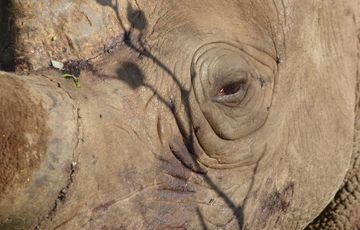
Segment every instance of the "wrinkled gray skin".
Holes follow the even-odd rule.
[[[38,1],[12,1],[13,32],[9,39],[13,41],[14,61],[17,74],[0,72],[0,229],[287,229],[359,229],[359,182],[357,92],[358,47],[357,24],[358,1],[267,1],[253,0],[113,1]],[[89,61],[81,64],[80,89],[76,89],[73,82],[62,77],[60,72],[46,67],[50,58],[63,61],[76,58]],[[30,74],[22,77],[21,72]]]

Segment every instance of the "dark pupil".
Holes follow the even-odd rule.
[[[226,85],[222,88],[220,90],[218,94],[220,96],[231,95],[236,93],[243,87],[244,83],[243,81],[237,81],[239,82],[234,82]]]

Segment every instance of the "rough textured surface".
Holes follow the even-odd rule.
[[[86,59],[95,57],[101,53],[106,51],[106,43],[111,46],[112,40],[116,43],[116,37],[120,34],[121,28],[118,21],[116,12],[120,11],[125,6],[121,5],[117,10],[107,5],[108,2],[114,2],[105,0],[100,1],[91,0],[87,1],[79,0],[42,1],[34,0],[14,0],[11,12],[14,19],[14,35],[16,38],[16,69],[19,71],[27,71],[49,66],[50,59],[63,61],[69,59]]]
[[[42,76],[19,76],[12,74],[0,72],[0,81],[1,85],[0,98],[0,152],[1,156],[0,167],[1,172],[0,179],[0,229],[28,229],[36,226],[40,220],[51,217],[53,212],[58,206],[58,202],[71,180],[73,172],[72,164],[75,144],[77,140],[76,117],[76,112],[66,93],[54,83]]]
[[[30,92],[24,87],[22,83],[11,78],[0,77],[0,83],[3,87],[0,93],[0,180],[0,197],[3,197],[5,191],[9,190],[15,185],[20,186],[32,177],[32,171],[38,168],[46,153],[47,145],[48,128],[46,126],[47,113],[42,106],[41,101],[34,101],[31,97]]]
[[[345,230],[352,229],[360,229],[360,20],[360,13],[357,17],[357,35],[358,39],[357,52],[357,59],[358,63],[357,70],[356,99],[356,103],[354,107],[356,118],[355,116],[354,128],[353,151],[352,159],[349,170],[345,177],[344,182],[332,201],[325,209],[307,228],[312,230],[323,229],[335,229],[333,230],[341,229]],[[360,10],[360,1],[357,6]]]
[[[350,164],[357,162],[352,154],[355,114],[356,54],[355,1],[307,1],[215,0],[154,0],[114,1],[106,0],[86,1],[26,1],[14,1],[14,9],[24,13],[16,17],[17,39],[17,70],[28,70],[42,68],[49,57],[82,59],[69,69],[80,76],[81,89],[74,88],[74,81],[64,79],[59,72],[44,69],[29,76],[1,74],[24,82],[32,98],[42,98],[44,110],[49,112],[46,124],[51,130],[45,156],[29,184],[0,200],[0,228],[79,229],[200,229],[302,229],[326,207],[342,185]],[[103,26],[105,19],[99,16],[102,12],[119,28],[112,33],[109,27]],[[100,44],[103,48],[101,57],[92,51]],[[59,37],[46,40],[54,31]],[[50,16],[50,22],[46,27],[42,21]],[[97,57],[86,63],[89,54]],[[84,71],[77,70],[85,62]]]
[[[320,215],[307,228],[312,230],[323,229],[335,230],[339,229],[344,230],[356,229],[360,229],[360,154],[359,147],[360,141],[359,137],[360,127],[360,112],[359,110],[360,106],[358,97],[356,108],[355,136],[354,137],[354,148],[353,150],[354,158],[351,164],[349,171],[346,176],[343,184],[335,196],[334,200],[330,203]],[[357,88],[358,92],[357,96],[359,96],[359,88]]]

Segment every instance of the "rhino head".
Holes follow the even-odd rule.
[[[0,201],[0,225],[9,228],[16,226],[69,229],[303,229],[326,207],[342,184],[352,158],[356,73],[356,39],[352,8],[355,3],[341,3],[317,1],[248,1],[242,0],[212,1],[110,1],[98,0],[88,3],[63,1],[56,3],[27,1],[35,4],[28,15],[35,15],[35,33],[27,22],[28,31],[34,35],[28,43],[24,42],[24,34],[18,34],[19,47],[24,47],[25,62],[34,69],[28,78],[2,72],[0,80],[5,87],[0,99],[3,105],[0,127],[4,127],[4,138],[16,131],[26,146],[42,146],[20,150],[6,147],[2,152],[6,160],[11,155],[27,157],[23,167],[2,168],[15,171],[13,179],[5,179]],[[57,71],[40,68],[43,62],[42,50],[50,50],[50,56],[66,55],[70,58],[77,55],[89,57],[80,75],[81,89],[76,89],[71,81],[62,78]],[[60,38],[56,46],[51,46],[44,36],[47,30],[42,20],[52,14],[52,28]],[[100,55],[92,55],[93,47],[112,33],[120,35],[106,45]],[[0,146],[15,146],[10,137],[0,140]],[[11,109],[16,105],[28,114]],[[19,165],[18,161],[9,161],[8,165]],[[41,15],[34,14],[40,9],[46,12]],[[29,162],[36,162],[30,170]]]

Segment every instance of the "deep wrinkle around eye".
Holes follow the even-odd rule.
[[[269,112],[266,108],[271,106],[274,83],[274,70],[269,70],[268,65],[265,65],[253,58],[253,55],[243,51],[246,50],[246,44],[237,46],[226,43],[219,42],[215,43],[211,43],[201,46],[194,54],[190,70],[194,73],[192,78],[194,98],[197,102],[202,113],[217,136],[223,139],[230,140],[241,138],[259,129],[266,121]],[[266,83],[266,87],[261,87],[259,80],[260,75]],[[259,57],[263,55],[265,60],[267,58],[266,54],[259,53]]]

